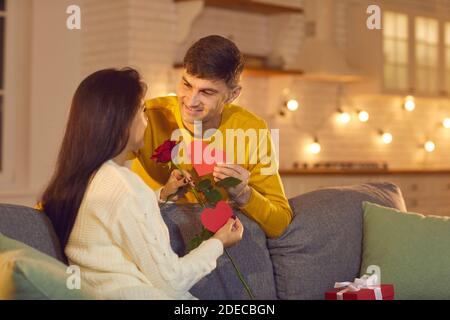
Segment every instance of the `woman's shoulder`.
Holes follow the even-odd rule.
[[[156,210],[158,203],[154,193],[144,182],[139,181],[140,177],[126,167],[117,164],[110,159],[102,165],[97,171],[88,186],[79,211],[87,217],[95,217],[95,221],[100,221],[104,224],[109,226],[113,225],[115,220],[140,214],[144,212]]]
[[[108,160],[98,169],[93,178],[90,185],[96,186],[100,186],[110,188],[115,190],[120,191],[126,192],[132,190],[132,184],[130,181],[131,179],[127,168],[117,164],[112,160]]]
[[[120,165],[111,160],[109,160],[103,164],[95,174],[87,190],[88,195],[97,200],[103,199],[102,203],[116,204],[114,202],[141,198],[142,194],[147,194],[146,185],[142,185],[138,179],[141,179],[128,168]]]

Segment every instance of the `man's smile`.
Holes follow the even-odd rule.
[[[192,107],[186,106],[188,105],[183,104],[184,111],[188,114],[192,116],[196,116],[201,114],[203,112],[203,108],[199,107],[194,108]]]

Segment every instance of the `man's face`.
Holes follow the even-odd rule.
[[[179,84],[177,94],[182,118],[185,123],[194,124],[194,121],[201,121],[205,123],[209,121],[213,121],[220,117],[224,104],[231,102],[233,94],[233,90],[229,88],[223,80],[210,80],[198,78],[189,74],[184,69],[184,71]]]

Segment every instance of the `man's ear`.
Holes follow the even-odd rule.
[[[237,86],[233,88],[229,97],[226,102],[228,104],[232,103],[235,100],[240,96],[241,91],[242,87],[238,85],[239,86]]]

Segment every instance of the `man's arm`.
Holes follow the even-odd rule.
[[[281,180],[278,172],[273,175],[261,175],[258,169],[252,171],[249,183],[250,194],[249,201],[244,205],[240,207],[243,212],[257,222],[265,232],[268,237],[275,238],[282,235],[292,220],[293,214],[285,195]]]
[[[268,130],[264,140],[258,142],[258,146],[254,152],[258,155],[258,160],[256,164],[247,166],[248,170],[236,164],[221,164],[216,166],[214,174],[216,179],[223,179],[230,176],[240,179],[243,183],[233,188],[229,188],[228,191],[230,196],[244,213],[258,223],[265,232],[268,237],[274,238],[282,235],[292,220],[293,214],[285,194],[281,179],[278,172],[278,163],[270,134]],[[265,122],[261,128],[267,130]],[[259,159],[259,157],[265,155],[264,159]]]

